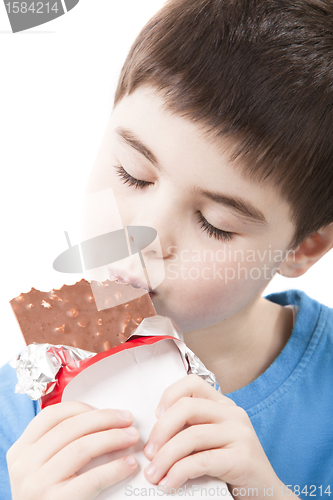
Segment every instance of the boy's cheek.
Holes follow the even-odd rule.
[[[154,299],[154,304],[158,314],[171,316],[185,332],[195,328],[201,328],[222,320],[237,312],[258,295],[267,282],[264,272],[252,271],[253,276],[259,277],[259,279],[252,279],[250,274],[253,267],[250,263],[230,264],[216,262],[212,263],[190,263],[170,261],[166,266],[166,277],[163,283],[156,289],[157,295]],[[267,269],[265,275],[269,275]]]

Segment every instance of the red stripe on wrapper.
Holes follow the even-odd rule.
[[[88,367],[101,360],[124,350],[130,349],[136,347],[153,344],[165,339],[169,339],[178,341],[180,339],[170,336],[144,336],[138,337],[129,340],[124,343],[106,351],[99,353],[92,357],[79,361],[66,364],[64,356],[61,356],[61,349],[57,352],[64,360],[64,364],[57,374],[57,382],[55,387],[51,393],[46,395],[39,399],[40,405],[42,409],[50,405],[61,402],[63,392],[68,383],[77,375]]]

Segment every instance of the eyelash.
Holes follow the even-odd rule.
[[[234,237],[234,233],[221,230],[211,225],[203,216],[200,211],[197,214],[197,219],[203,232],[206,232],[208,236],[221,241],[229,241]],[[137,179],[133,177],[121,166],[115,166],[117,174],[121,179],[123,183],[134,187],[137,189],[142,189],[149,186],[154,183]]]
[[[133,186],[137,189],[142,189],[149,186],[153,184],[152,182],[142,181],[144,180],[139,180],[133,177],[121,166],[116,166],[117,175],[119,176],[124,184],[129,184],[127,185]]]
[[[197,215],[197,219],[200,225],[203,232],[206,232],[209,237],[212,237],[220,241],[230,241],[234,238],[234,233],[221,230],[213,226],[205,219],[201,213],[202,212],[198,212]]]

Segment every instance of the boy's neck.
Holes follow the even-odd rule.
[[[288,308],[283,307],[260,297],[248,308],[241,311],[221,322],[212,326],[186,333],[184,339],[189,348],[200,358],[207,368],[214,373],[224,394],[230,393],[250,383],[262,374],[273,362],[285,346],[291,334],[293,325],[293,312]]]

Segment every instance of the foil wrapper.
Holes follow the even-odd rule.
[[[22,352],[22,353],[11,360],[10,364],[17,372],[18,382],[15,388],[15,393],[26,394],[33,400],[38,400],[43,396],[52,392],[57,382],[57,374],[62,367],[69,364],[76,364],[81,361],[96,354],[76,348],[63,345],[40,344],[34,343],[28,345]]]
[[[222,392],[217,380],[214,374],[206,368],[202,361],[186,346],[186,351],[185,356],[188,363],[188,374],[194,374],[200,377],[208,383],[216,390],[222,394]]]
[[[59,371],[63,366],[72,365],[76,366],[83,360],[96,355],[97,354],[77,348],[63,345],[39,344],[34,343],[27,346],[20,355],[16,356],[9,364],[17,371],[18,383],[15,389],[15,393],[26,394],[33,400],[37,400],[46,395],[51,393],[57,384],[57,375]],[[135,337],[154,336],[169,336],[174,338],[181,354],[185,365],[187,369],[187,374],[194,374],[200,377],[221,393],[221,390],[214,374],[208,370],[198,357],[189,349],[183,341],[182,333],[178,327],[171,319],[157,315],[144,319],[126,342]]]

